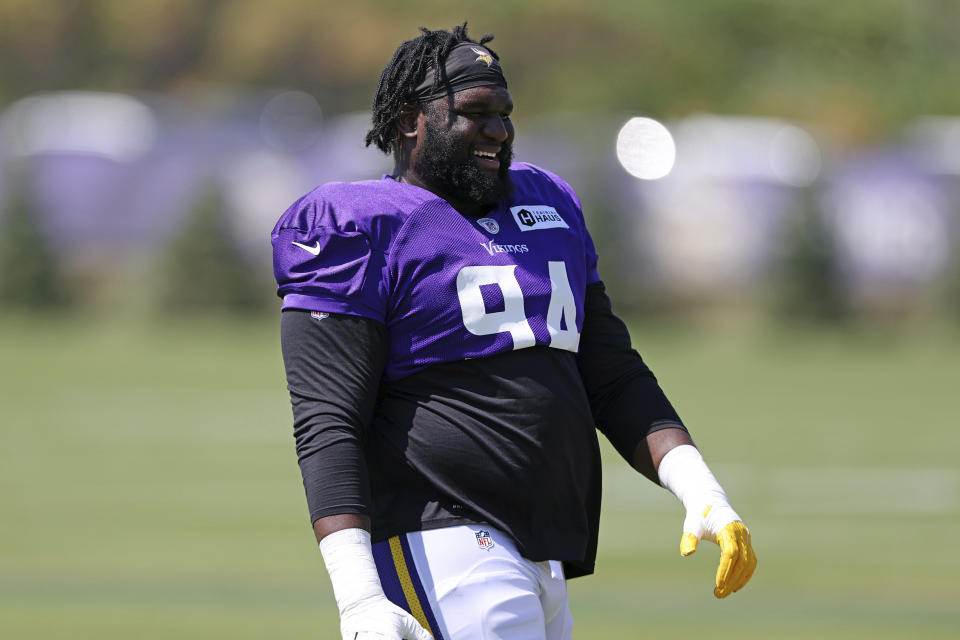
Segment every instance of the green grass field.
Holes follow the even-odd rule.
[[[0,324],[0,638],[338,638],[334,602],[308,524],[292,440],[275,324],[212,320],[166,328],[47,317],[39,322],[9,317]],[[956,395],[960,378],[960,339],[937,332],[905,339],[829,332],[735,331],[700,332],[637,327],[633,340],[648,358],[753,535],[760,566],[747,589],[721,602],[711,596],[717,549],[706,542],[693,557],[682,559],[678,552],[682,511],[673,497],[633,473],[607,448],[605,508],[597,575],[569,583],[578,639],[687,638],[954,638],[960,628],[960,433]]]

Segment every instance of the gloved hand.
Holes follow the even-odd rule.
[[[695,552],[699,541],[703,539],[717,543],[721,550],[721,560],[717,571],[714,595],[718,598],[723,598],[744,587],[753,574],[757,564],[757,557],[752,547],[750,532],[730,505],[724,492],[703,460],[698,450],[690,445],[681,445],[669,451],[662,459],[658,468],[659,477],[662,485],[673,492],[681,501],[686,509],[681,546],[681,555],[687,556]]]
[[[319,546],[330,577],[340,614],[342,640],[432,640],[432,635],[421,626],[413,616],[388,600],[382,589],[372,552],[369,532],[355,527],[334,532],[324,537]]]
[[[752,546],[749,531],[730,506],[719,505],[715,507],[711,505],[702,509],[688,510],[684,524],[680,547],[681,556],[688,556],[696,551],[700,538],[719,544],[721,552],[721,560],[717,571],[714,595],[718,598],[723,598],[741,589],[750,579],[757,565],[757,558]]]
[[[349,604],[341,613],[341,632],[343,640],[432,640],[433,636],[420,625],[413,616],[391,602],[383,596]]]

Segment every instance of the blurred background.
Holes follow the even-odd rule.
[[[556,171],[578,190],[601,258],[601,273],[641,352],[651,365],[752,532],[761,564],[748,589],[722,602],[711,597],[717,550],[709,544],[682,562],[677,552],[683,513],[673,497],[637,476],[605,446],[605,507],[597,575],[570,582],[577,637],[846,638],[954,637],[960,625],[960,476],[957,396],[960,364],[960,4],[949,0],[663,1],[635,0],[492,2],[272,0],[0,0],[0,636],[12,638],[189,638],[336,637],[336,608],[309,527],[294,453],[278,336],[279,301],[273,291],[269,231],[288,204],[321,182],[378,177],[392,163],[362,143],[378,75],[400,41],[417,36],[417,27],[449,28],[468,19],[473,38],[493,32],[516,105],[517,157]]]

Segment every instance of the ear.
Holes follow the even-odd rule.
[[[398,132],[402,138],[415,139],[418,134],[418,122],[420,113],[420,109],[414,105],[404,104],[401,109],[397,122],[397,126]]]

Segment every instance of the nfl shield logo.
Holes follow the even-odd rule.
[[[494,234],[498,233],[500,229],[499,225],[495,219],[489,218],[482,218],[477,220],[477,224],[490,233]]]
[[[477,543],[479,548],[488,551],[494,547],[494,542],[490,536],[489,532],[485,530],[479,530],[475,532]]]
[[[311,311],[311,318],[319,321],[329,317],[329,313],[325,312]]]

